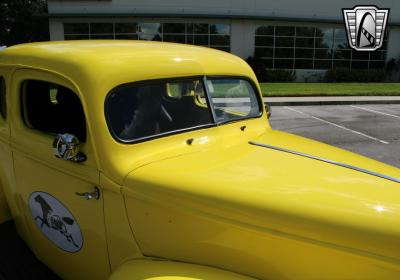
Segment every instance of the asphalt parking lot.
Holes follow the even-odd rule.
[[[400,168],[400,104],[390,104],[380,105],[371,104],[367,105],[334,105],[326,106],[322,105],[316,106],[272,106],[271,124],[274,129],[281,130],[316,140],[348,150],[380,161]]]

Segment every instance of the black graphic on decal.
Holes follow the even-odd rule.
[[[34,221],[39,220],[41,221],[41,229],[44,225],[57,231],[62,234],[66,238],[68,242],[72,243],[76,248],[80,248],[75,242],[71,234],[69,233],[66,225],[73,225],[75,221],[68,217],[61,217],[57,215],[53,214],[53,210],[43,197],[39,194],[33,199],[40,204],[42,211],[42,216],[36,216]]]

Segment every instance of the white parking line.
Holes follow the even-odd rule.
[[[386,113],[379,111],[373,110],[368,108],[362,107],[351,105],[349,106],[351,107],[367,111],[375,113],[396,118],[399,118],[400,120],[400,116]]]
[[[385,141],[369,135],[365,134],[361,132],[357,131],[351,129],[326,120],[320,118],[303,112],[286,106],[284,108],[288,110],[290,110],[306,116],[320,121],[328,124],[342,129],[353,133],[367,138],[381,143],[384,144],[389,144],[389,142]]]

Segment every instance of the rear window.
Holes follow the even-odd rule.
[[[205,93],[202,81],[198,78],[193,80],[175,81],[154,82],[143,84],[134,84],[117,88],[108,97],[106,107],[109,125],[114,136],[123,141],[128,141],[140,139],[176,131],[212,124],[212,119],[209,107],[205,98]]]
[[[205,127],[248,118],[261,116],[261,109],[258,94],[250,82],[240,78],[200,78],[187,78],[180,80],[173,79],[169,80],[139,82],[120,86],[111,91],[106,100],[105,105],[106,116],[109,129],[114,138],[123,142],[133,142],[197,128]]]

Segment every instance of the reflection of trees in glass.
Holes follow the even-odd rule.
[[[162,38],[160,33],[162,29],[162,25],[159,23],[140,23],[138,24],[139,38],[141,40],[158,41],[162,41]]]
[[[275,46],[278,47],[294,47],[294,37],[276,37],[275,40]]]
[[[163,41],[166,42],[184,43],[186,43],[185,39],[185,35],[184,34],[182,35],[175,35],[177,34],[172,35],[168,35],[164,34],[163,37]]]
[[[64,23],[64,34],[82,34],[89,35],[89,23]]]
[[[230,29],[228,24],[211,24],[210,27],[210,34],[216,34],[225,35],[229,35],[230,31],[229,29]]]
[[[330,38],[328,37],[333,37],[333,28],[316,28],[316,35],[314,36],[319,37],[325,37]]]
[[[256,35],[274,35],[274,26],[259,26],[256,30]]]
[[[275,57],[280,58],[293,58],[294,56],[294,48],[276,48],[275,51]]]
[[[314,50],[312,49],[308,49],[296,48],[295,51],[295,57],[298,58],[307,58],[312,60],[312,59],[314,55]]]
[[[160,23],[139,23],[139,32],[146,33],[146,34],[150,34],[161,33],[162,31],[162,27]]]
[[[334,48],[337,49],[349,49],[349,46],[346,38],[335,38],[334,44]]]
[[[166,34],[178,34],[185,33],[185,23],[164,23],[163,26],[163,33]],[[161,33],[161,30],[160,31]]]
[[[206,34],[210,33],[208,31],[208,24],[199,23],[195,23],[194,25],[193,23],[193,33],[196,34]]]
[[[115,23],[115,32],[118,33],[136,33],[137,28],[137,24],[135,23]]]
[[[347,68],[379,67],[383,65],[385,60],[387,44],[387,35],[384,42],[384,47],[379,51],[370,53],[364,52],[363,53],[352,51],[348,42],[347,34],[344,28],[327,27],[279,26],[260,26],[256,29],[255,46],[255,56],[260,58],[269,65],[268,67],[277,69],[282,68],[290,68],[293,63],[293,56],[295,59],[295,68],[300,68],[304,69],[308,67],[316,69]],[[311,62],[315,62],[313,66]]]
[[[295,28],[292,26],[276,26],[275,29],[275,35],[278,36],[294,36],[295,34]]]
[[[334,59],[350,59],[351,57],[351,51],[346,49],[339,49],[341,48],[334,50]]]
[[[314,48],[314,38],[298,38],[297,36],[296,41],[296,48]]]
[[[315,58],[318,59],[330,59],[332,58],[333,50],[331,49],[316,49],[315,52]]]
[[[323,48],[328,49],[332,48],[333,42],[333,29],[331,28],[316,28],[315,45],[316,48]]]
[[[161,41],[162,39],[160,35],[161,34],[139,34],[139,38],[140,40],[157,41]]]
[[[225,35],[210,35],[210,45],[219,45],[224,46],[229,45],[229,36]]]
[[[113,23],[91,23],[90,26],[90,33],[93,34],[111,34],[114,32],[113,29]]]
[[[296,27],[296,36],[299,37],[314,37],[315,33],[315,28],[313,27]]]
[[[334,33],[335,34],[335,38],[347,38],[347,36],[346,32],[344,28],[335,28]]]

